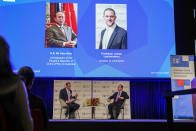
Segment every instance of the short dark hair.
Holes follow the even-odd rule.
[[[121,84],[118,85],[122,87],[120,88],[123,88],[123,85]]]
[[[5,75],[7,76],[13,74],[12,68],[9,58],[9,46],[4,38],[0,36],[0,75]]]
[[[66,85],[67,87],[68,84],[72,84],[70,82],[66,82],[65,86]]]
[[[106,8],[104,11],[103,15],[105,15],[105,12],[108,11],[112,11],[116,17],[116,15],[115,10],[111,8]]]
[[[31,67],[25,66],[26,67],[22,67],[18,72],[19,77],[23,80],[26,86],[26,87],[30,85],[34,78],[34,73]]]
[[[66,14],[62,11],[57,11],[54,16],[56,19],[56,14],[60,12],[64,14],[64,15]]]

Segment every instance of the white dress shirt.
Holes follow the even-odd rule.
[[[111,27],[107,26],[106,25],[106,29],[103,37],[102,44],[102,49],[107,49],[110,38],[113,32],[116,27],[116,24],[113,24]]]

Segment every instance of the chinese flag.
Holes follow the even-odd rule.
[[[55,14],[55,3],[50,3],[50,17],[51,21],[50,19],[51,23],[53,23],[56,21],[54,20]]]
[[[74,8],[74,4],[72,3],[70,4],[68,5],[70,5],[70,9],[71,21],[71,26],[75,34],[77,34],[77,25],[76,16]]]
[[[64,3],[63,6],[63,10],[65,14],[65,24],[68,26],[70,26],[70,21],[69,8],[69,3]]]
[[[177,80],[177,85],[180,86],[184,86],[184,80],[180,79]]]
[[[63,6],[63,10],[65,14],[65,24],[70,27],[71,27],[74,33],[77,34],[77,25],[76,16],[74,8],[74,4],[72,3],[64,3]]]

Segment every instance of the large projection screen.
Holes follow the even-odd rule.
[[[170,77],[170,54],[175,55],[175,43],[174,20],[174,9],[173,0],[84,0],[57,0],[24,0],[16,1],[12,0],[12,2],[5,1],[1,1],[0,6],[0,35],[4,37],[10,45],[11,61],[12,62],[14,71],[16,72],[23,66],[29,66],[33,68],[37,77],[157,77],[166,78]],[[54,19],[54,11],[58,9],[66,12],[66,22],[76,35],[76,46],[72,48],[53,47],[47,46],[46,37],[46,29],[53,24],[51,20]],[[107,37],[100,33],[106,28],[106,23],[104,15],[104,10],[107,8],[112,8],[115,12],[115,23],[119,28],[120,32],[112,33]],[[104,44],[103,48],[99,49],[101,42],[106,44],[108,40],[108,45]],[[72,5],[72,9],[64,9],[68,5]],[[117,43],[122,43],[122,46],[118,46]],[[72,23],[70,24],[68,19],[71,19]]]

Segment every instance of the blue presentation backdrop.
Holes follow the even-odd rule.
[[[0,35],[4,37],[10,45],[11,60],[15,73],[21,66],[31,66],[36,73],[36,77],[170,77],[170,55],[175,53],[175,43],[174,20],[174,9],[173,0],[49,0],[15,0],[15,2],[6,2],[0,0]],[[45,35],[46,13],[46,2],[69,3],[78,3],[78,8],[77,21],[78,35],[77,48],[45,48]],[[127,10],[127,49],[123,50],[116,49],[104,50],[96,49],[96,4],[126,4]],[[56,58],[65,60],[69,60],[71,64],[54,62],[53,60],[57,60]],[[108,56],[114,56],[114,58],[108,58]]]

